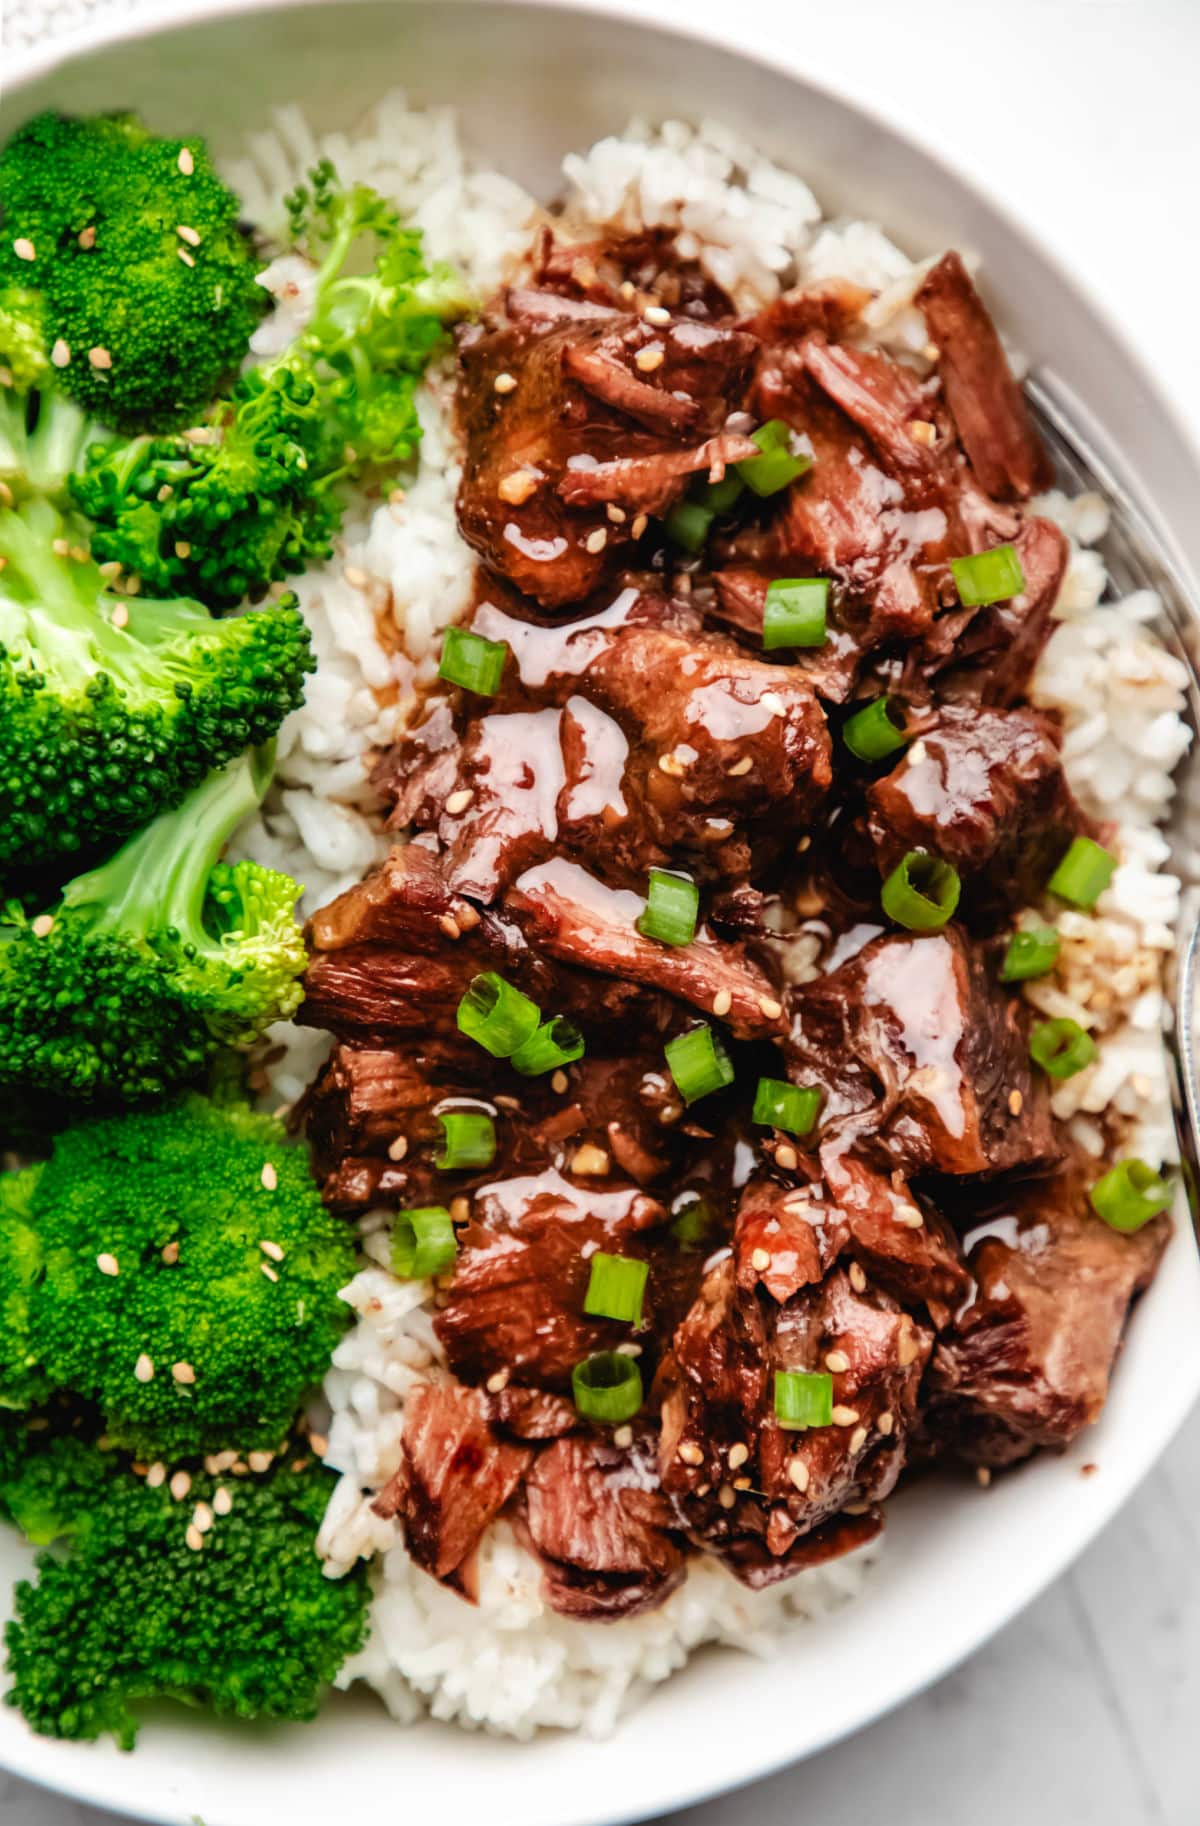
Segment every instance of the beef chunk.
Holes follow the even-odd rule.
[[[837,704],[848,700],[862,662],[862,648],[852,631],[840,622],[836,604],[833,617],[827,617],[826,639],[820,647],[797,650],[791,657],[793,666],[821,698]],[[708,609],[709,618],[722,622],[747,638],[748,645],[761,652],[767,592],[774,577],[771,570],[730,564],[713,574],[715,595]],[[783,568],[776,567],[777,574],[783,576]]]
[[[887,1167],[958,1175],[1040,1170],[1058,1157],[1044,1080],[1030,1067],[1023,1005],[991,981],[983,957],[953,925],[943,932],[919,937],[884,936],[869,943],[847,963],[805,987],[796,997],[789,1073],[798,1084],[815,1082],[825,1087],[825,1136],[872,1137]]]
[[[581,1421],[571,1400],[536,1389],[510,1385],[489,1396],[492,1424],[502,1432],[526,1441],[540,1441],[558,1438],[578,1429]]]
[[[662,1601],[683,1577],[684,1560],[670,1504],[654,1486],[653,1472],[639,1451],[619,1449],[599,1437],[564,1437],[540,1452],[526,1486],[525,1500],[528,1537],[547,1565],[543,1589],[551,1607],[573,1617],[628,1616]]]
[[[938,1344],[930,1374],[927,1425],[932,1438],[950,1452],[975,1464],[1003,1467],[1041,1447],[1062,1448],[1100,1415],[1133,1300],[1150,1284],[1171,1231],[1168,1218],[1157,1219],[1133,1236],[1115,1233],[1089,1210],[1084,1181],[1072,1172],[1026,1195],[1008,1212],[976,1231],[968,1260],[977,1284],[973,1299]]]
[[[487,567],[548,608],[581,601],[594,591],[643,524],[638,515],[665,512],[699,469],[719,479],[727,463],[756,452],[744,438],[720,434],[731,404],[743,381],[756,344],[748,333],[684,317],[656,327],[638,316],[561,298],[525,293],[509,299],[508,313],[494,328],[469,331],[462,339],[460,401],[467,450],[458,501],[459,528]],[[626,518],[614,521],[604,510],[609,503],[620,506]],[[500,376],[515,377],[515,388],[495,390]]]
[[[1031,422],[1020,389],[1012,375],[1000,339],[958,253],[949,252],[927,275],[917,295],[932,341],[938,348],[938,371],[946,401],[978,481],[987,495],[1002,500],[1024,500],[1050,485],[1054,472]]]
[[[1069,558],[1069,545],[1062,531],[1049,520],[1034,518],[1025,521],[1013,539],[1025,582],[1024,590],[1015,599],[974,608],[958,608],[938,618],[919,649],[913,649],[906,664],[905,687],[910,695],[920,698],[926,680],[934,679],[939,700],[1003,707],[1017,703],[1027,694],[1036,664],[1051,630],[1052,614]]]
[[[1018,905],[1038,895],[1075,834],[1090,827],[1076,805],[1063,775],[1059,731],[1050,719],[1032,710],[990,710],[949,705],[940,711],[892,772],[868,789],[869,829],[881,872],[885,877],[912,849],[931,852],[954,866],[964,882],[965,906],[979,910]]]
[[[434,1577],[474,1596],[469,1561],[487,1527],[513,1494],[532,1460],[531,1450],[497,1438],[490,1429],[487,1400],[481,1391],[449,1384],[422,1384],[411,1393],[405,1409],[401,1468],[373,1505],[380,1515],[402,1517],[407,1547],[414,1560]]]

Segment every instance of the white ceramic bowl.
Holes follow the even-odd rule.
[[[607,1826],[648,1817],[755,1778],[853,1731],[947,1671],[1028,1603],[1080,1552],[1150,1468],[1200,1391],[1200,1274],[1190,1236],[1182,1229],[1135,1321],[1105,1417],[1073,1453],[1036,1462],[981,1496],[971,1481],[923,1483],[892,1505],[883,1560],[858,1604],[795,1632],[773,1663],[709,1651],[652,1697],[607,1744],[553,1735],[523,1746],[427,1724],[400,1731],[369,1698],[334,1698],[316,1726],[263,1731],[227,1728],[164,1709],[146,1729],[135,1755],[35,1739],[15,1712],[0,1711],[0,1764],[79,1798],[156,1820],[223,1826],[310,1826],[403,1813],[444,1826]],[[783,67],[754,63],[715,39],[672,35],[653,26],[653,0],[517,5],[504,0],[336,0],[307,5],[210,0],[180,8],[92,32],[68,46],[8,59],[4,132],[37,108],[136,107],[164,131],[203,131],[217,147],[229,147],[275,103],[298,98],[320,127],[347,126],[386,89],[402,84],[420,101],[459,103],[469,143],[541,194],[554,194],[561,154],[621,127],[633,112],[720,116],[811,179],[826,204],[880,220],[915,252],[966,243],[983,254],[990,298],[1011,335],[1060,386],[1086,401],[1090,428],[1121,462],[1180,549],[1200,568],[1197,458],[1150,380],[1093,303],[1005,213],[888,125]],[[28,1554],[0,1530],[0,1594],[28,1564]],[[1101,1476],[1081,1478],[1083,1461],[1099,1463]]]

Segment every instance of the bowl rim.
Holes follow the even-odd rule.
[[[645,1799],[616,1813],[585,1796],[586,1811],[571,1814],[570,1826],[626,1826],[716,1798],[769,1777],[853,1735],[924,1692],[990,1641],[1066,1571],[1138,1489],[1200,1398],[1200,1351],[1183,1356],[1142,1430],[1126,1450],[1119,1476],[1103,1479],[1103,1488],[1046,1555],[1007,1578],[1001,1597],[969,1610],[942,1634],[937,1651],[908,1664],[866,1711],[832,1722],[801,1748],[744,1744],[729,1754],[720,1774],[675,1772]],[[1038,229],[1030,226],[1000,191],[959,169],[949,155],[909,122],[898,124],[885,107],[858,94],[852,82],[804,69],[799,46],[784,39],[773,53],[739,44],[736,12],[689,21],[661,17],[655,0],[516,0],[524,8],[584,14],[698,44],[820,92],[948,173],[964,196],[977,199],[1095,319],[1200,473],[1200,426],[1181,414],[1151,371],[1149,353],[1102,294],[1091,287]],[[128,12],[104,14],[33,45],[7,50],[5,101],[19,101],[21,90],[70,62],[119,44],[173,34],[222,20],[335,5],[335,0],[157,0]],[[0,1770],[86,1805],[114,1808],[131,1819],[191,1826],[197,1816],[179,1799],[167,1811],[161,1798],[128,1794],[113,1765],[79,1754],[90,1748],[41,1738],[19,1725],[10,1735],[0,1714]],[[1133,489],[1187,575],[1192,569],[1170,529],[1134,483]],[[1191,1222],[1181,1193],[1174,1213],[1180,1234],[1169,1245],[1174,1252],[1190,1247]],[[465,10],[491,5],[494,0],[439,0],[440,7]]]

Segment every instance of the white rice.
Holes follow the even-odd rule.
[[[504,1523],[492,1528],[481,1552],[479,1605],[473,1608],[413,1567],[398,1524],[374,1517],[369,1502],[397,1468],[405,1398],[415,1383],[445,1374],[432,1325],[431,1287],[398,1282],[387,1272],[386,1213],[364,1224],[369,1265],[345,1292],[359,1318],[338,1349],[324,1390],[332,1413],[328,1463],[341,1474],[318,1543],[331,1577],[364,1555],[375,1560],[372,1639],[341,1677],[375,1686],[397,1719],[432,1715],[523,1737],[544,1725],[605,1731],[648,1684],[666,1678],[701,1644],[715,1641],[769,1654],[791,1620],[824,1613],[861,1589],[874,1548],[753,1595],[710,1560],[695,1562],[683,1586],[658,1611],[607,1628],[565,1620],[545,1608],[537,1563]],[[1171,771],[1187,747],[1183,671],[1150,632],[1159,605],[1149,594],[1106,603],[1103,500],[1050,495],[1038,504],[1070,533],[1074,553],[1032,695],[1062,716],[1067,776],[1088,812],[1119,824],[1120,867],[1093,915],[1062,913],[1063,955],[1055,975],[1026,987],[1038,1008],[1075,1017],[1101,1042],[1095,1064],[1055,1091],[1056,1110],[1097,1153],[1104,1146],[1099,1117],[1120,1117],[1149,1161],[1169,1158],[1172,1146],[1162,1041],[1162,971],[1180,896],[1157,825],[1171,797]],[[434,661],[439,634],[467,605],[471,566],[452,513],[459,470],[447,419],[448,373],[438,372],[422,387],[423,462],[401,497],[356,505],[335,560],[298,585],[321,664],[306,701],[281,732],[278,784],[266,809],[242,834],[248,850],[306,882],[310,909],[360,877],[386,847],[365,772],[373,752],[398,734]],[[877,291],[867,321],[878,341],[919,358],[928,337],[912,298],[927,263],[914,263],[872,223],[825,220],[810,189],[717,124],[637,125],[564,162],[566,227],[582,239],[602,225],[666,228],[743,307],[766,301],[797,280],[841,275]],[[451,110],[416,112],[397,94],[383,102],[360,136],[315,138],[296,110],[284,111],[229,173],[254,217],[272,230],[283,225],[282,199],[319,155],[331,157],[344,178],[371,183],[423,228],[431,256],[457,262],[483,294],[515,268],[542,213],[537,203],[501,174],[472,169],[460,148]],[[309,276],[302,261],[287,255],[267,275],[281,309],[257,340],[262,354],[279,345],[303,317]],[[291,1102],[311,1077],[328,1041],[280,1025],[274,1095]],[[813,974],[813,947],[801,932],[790,941],[793,977]]]

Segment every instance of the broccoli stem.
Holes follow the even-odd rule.
[[[97,441],[111,441],[112,434],[104,431],[85,410],[61,394],[47,391],[29,395],[9,387],[0,389],[0,476],[22,488],[53,497],[63,492],[70,474],[82,467],[88,448]]]

